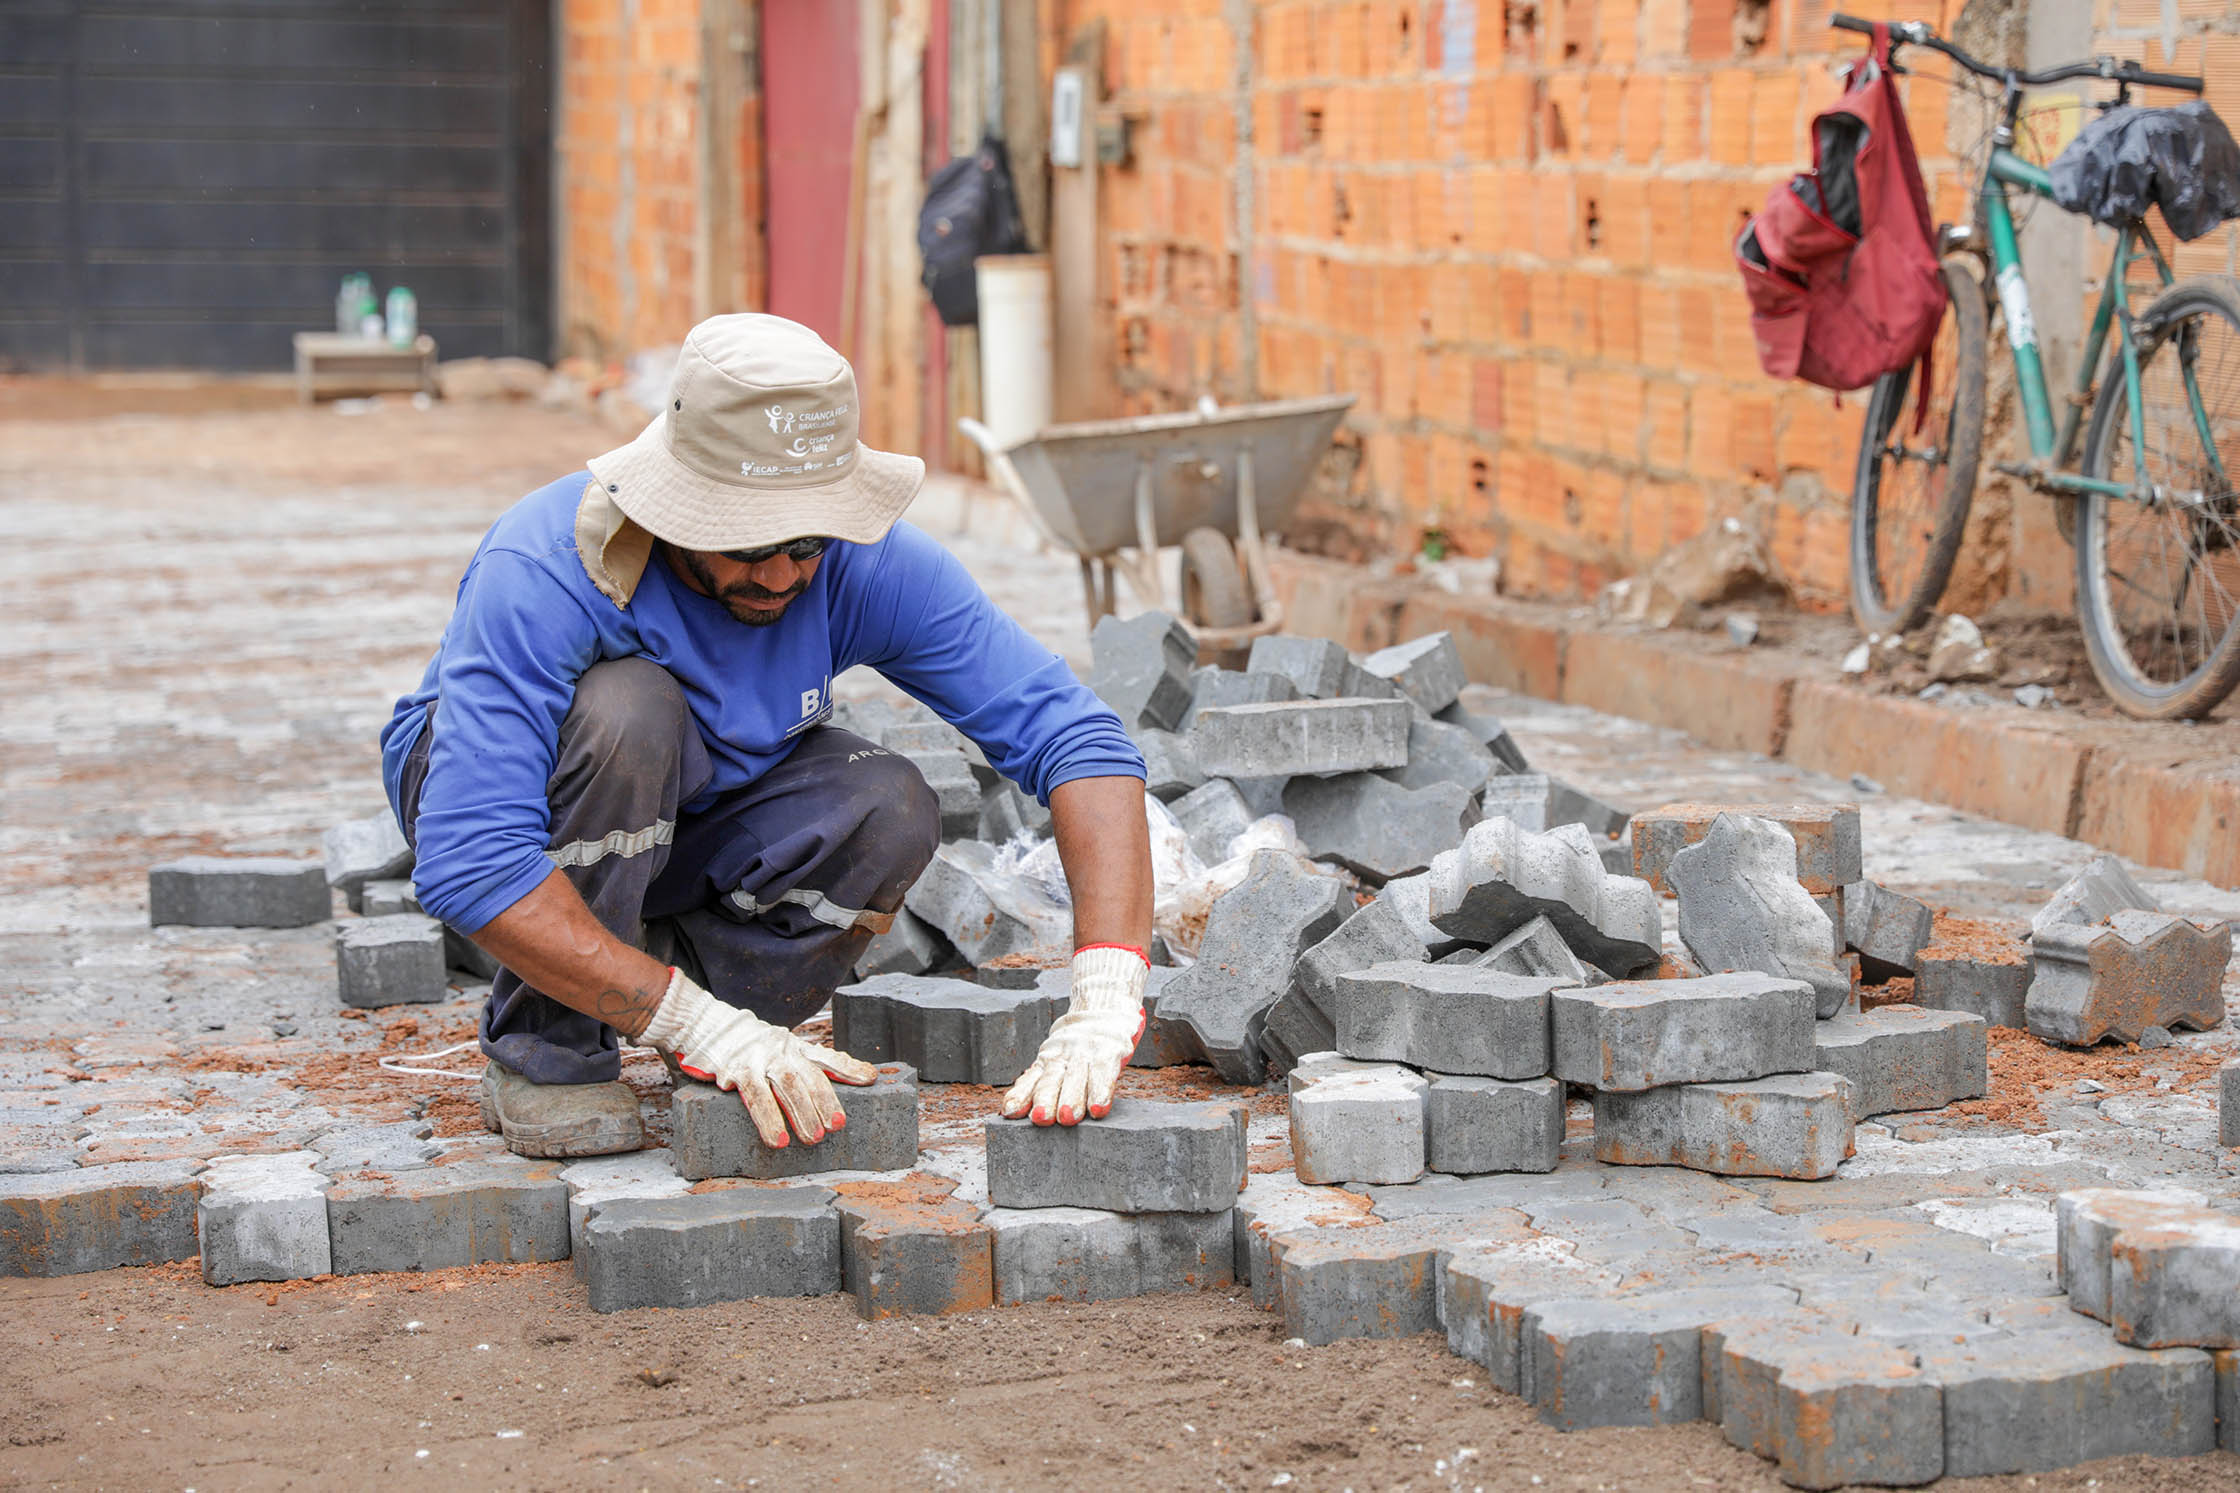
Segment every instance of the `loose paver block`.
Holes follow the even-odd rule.
[[[833,1002],[835,1046],[868,1062],[906,1062],[923,1082],[1008,1084],[1027,1068],[1065,1003],[1065,994],[1045,987],[1038,978],[1032,989],[992,989],[968,980],[894,975],[877,977],[836,991]]]
[[[2205,1209],[2157,1223],[2122,1228],[2115,1233],[2109,1252],[2109,1321],[2119,1341],[2142,1348],[2193,1347],[2240,1350],[2240,1216]]]
[[[1146,766],[1145,792],[1162,802],[1169,803],[1202,786],[1208,781],[1186,739],[1173,733],[1145,728],[1133,734]]]
[[[1861,880],[1844,888],[1841,895],[1844,945],[1861,956],[1865,976],[1876,983],[1914,974],[1921,950],[1931,942],[1934,918],[1926,903],[1885,888],[1874,882]]]
[[[1805,981],[1814,988],[1818,1015],[1831,1017],[1846,1006],[1852,988],[1849,973],[1834,960],[1834,929],[1796,874],[1795,842],[1778,822],[1744,815],[1720,814],[1701,839],[1674,855],[1664,874],[1678,897],[1679,932],[1691,955],[1708,972],[1752,970]]]
[[[1332,640],[1274,633],[1254,640],[1247,661],[1247,673],[1280,675],[1290,680],[1298,696],[1311,699],[1326,699],[1360,692],[1350,687],[1362,672],[1342,645]]]
[[[1840,1074],[1853,1084],[1854,1119],[1900,1111],[1936,1109],[1957,1100],[1980,1097],[1987,1091],[1987,1033],[1982,1019],[1964,1012],[1932,1011],[1909,1005],[1892,1005],[1865,1012],[1847,1012],[1817,1024],[1814,1070]]]
[[[1476,966],[1431,964],[1419,961],[1391,962],[1339,976],[1335,986],[1337,1050],[1356,1059],[1398,1062],[1443,1072],[1515,1079],[1539,1077],[1549,1070],[1549,998],[1562,982],[1517,976]]]
[[[1286,674],[1262,671],[1237,671],[1208,666],[1195,669],[1189,678],[1192,692],[1191,714],[1204,709],[1295,700],[1302,697],[1294,680]]]
[[[359,1008],[375,1008],[408,1003],[437,1003],[449,997],[444,924],[420,914],[400,913],[342,921],[335,930],[335,954],[339,994],[343,1006]]]
[[[1394,895],[1391,890],[1358,909],[1327,937],[1300,955],[1293,971],[1294,981],[1314,1007],[1328,1019],[1335,1010],[1337,981],[1339,976],[1393,961],[1422,961],[1429,953],[1422,932],[1405,905],[1405,894]]]
[[[1093,660],[1090,686],[1119,716],[1124,728],[1174,730],[1188,712],[1191,700],[1190,674],[1196,663],[1197,646],[1189,630],[1169,614],[1154,611],[1126,619],[1108,615],[1098,622],[1090,638]]]
[[[1796,843],[1795,877],[1815,896],[1824,896],[1863,879],[1860,815],[1856,804],[1737,804],[1675,803],[1638,813],[1632,818],[1633,874],[1649,881],[1661,893],[1670,893],[1665,873],[1675,855],[1702,839],[1722,812],[1777,822]]]
[[[2159,912],[2159,903],[2137,883],[2117,857],[2104,854],[2091,861],[2054,892],[2045,905],[2033,916],[2031,933],[2034,941],[2049,929],[2062,924],[2097,925],[2105,922],[2116,913],[2129,910]]]
[[[671,1107],[674,1165],[679,1176],[692,1180],[720,1177],[780,1179],[833,1171],[901,1171],[914,1167],[920,1147],[917,1072],[907,1063],[880,1064],[878,1081],[869,1087],[834,1086],[848,1123],[812,1146],[793,1138],[787,1146],[772,1149],[761,1141],[738,1094],[703,1083],[677,1083]]]
[[[2226,1147],[2240,1147],[2240,1059],[2224,1064],[2219,1071],[2219,1092],[2220,1144]]]
[[[1145,1025],[1129,1064],[1133,1067],[1154,1068],[1190,1064],[1205,1064],[1206,1057],[1193,1029],[1185,1022],[1168,1016],[1162,1009],[1166,987],[1182,974],[1182,970],[1155,965],[1149,973],[1144,997]]]
[[[1430,1171],[1456,1176],[1500,1172],[1549,1172],[1556,1168],[1565,1129],[1563,1084],[1549,1077],[1513,1081],[1477,1076],[1430,1073],[1425,1103],[1426,1160]]]
[[[992,1233],[996,1301],[1001,1304],[1051,1300],[1096,1301],[1163,1292],[1226,1286],[1234,1281],[1235,1227],[1232,1212],[1127,1214],[1081,1208],[995,1209],[983,1216]]]
[[[2240,1351],[2220,1350],[2211,1354],[2216,1376],[2216,1411],[2219,1430],[2218,1444],[2224,1451],[2240,1453]]]
[[[1193,853],[1209,867],[1228,858],[1230,844],[1253,823],[1255,817],[1234,783],[1225,778],[1215,778],[1183,795],[1169,806],[1188,839]]]
[[[1302,1182],[1317,1184],[1413,1182],[1425,1169],[1425,1097],[1428,1085],[1423,1076],[1403,1067],[1389,1065],[1328,1074],[1292,1091],[1289,1100],[1290,1138],[1296,1173]]]
[[[739,1299],[830,1294],[842,1288],[840,1225],[831,1190],[813,1186],[760,1186],[750,1184],[666,1198],[626,1198],[600,1204],[592,1210],[583,1228],[584,1257],[579,1267],[594,1310],[604,1312],[643,1307],[689,1307]]]
[[[856,978],[860,980],[888,974],[922,975],[941,965],[950,953],[946,940],[907,908],[898,908],[888,928],[873,936],[855,965]]]
[[[1493,946],[1536,917],[1545,916],[1579,957],[1613,974],[1626,975],[1655,968],[1662,956],[1662,933],[1656,897],[1643,880],[1607,875],[1590,838],[1576,826],[1543,834],[1532,833],[1507,818],[1487,818],[1470,830],[1459,847],[1436,856],[1430,870],[1430,917],[1435,926],[1459,940]]]
[[[316,1153],[299,1152],[274,1155],[229,1156],[215,1159],[203,1175],[197,1222],[203,1279],[211,1285],[300,1279],[332,1273],[326,1194],[332,1180],[314,1168]]]
[[[1746,1082],[1685,1084],[1634,1092],[1598,1092],[1594,1101],[1595,1159],[1615,1165],[1680,1166],[1724,1175],[1763,1176],[1805,1180],[1830,1176],[1852,1152],[1854,1126],[1847,1081],[1829,1073],[1785,1074]]]
[[[1105,1118],[1070,1126],[1036,1126],[1028,1120],[989,1119],[986,1125],[989,1200],[996,1206],[1012,1208],[1085,1207],[1125,1213],[1225,1211],[1235,1206],[1246,1168],[1246,1108],[1233,1102],[1170,1103],[1120,1098]]]
[[[1455,704],[1468,680],[1459,652],[1450,634],[1443,630],[1371,653],[1361,661],[1361,668],[1370,675],[1390,681],[1427,713],[1434,714]]]
[[[415,857],[393,814],[386,812],[332,826],[322,837],[323,867],[328,886],[343,892],[352,910],[363,912],[363,893],[368,883],[410,877]]]
[[[1521,829],[1537,834],[1553,828],[1548,812],[1552,783],[1545,773],[1526,771],[1489,778],[1480,793],[1480,810],[1485,819],[1503,818],[1513,822]]]
[[[1573,823],[1584,827],[1599,842],[1613,840],[1627,829],[1630,816],[1589,793],[1559,779],[1550,779],[1545,820],[1550,829]],[[1629,864],[1618,868],[1621,874],[1631,870]]]
[[[859,1314],[867,1320],[904,1315],[934,1315],[970,1311],[994,1304],[992,1233],[971,1206],[951,1196],[955,1183],[918,1174],[894,1183],[845,1182],[835,1185],[841,1222],[841,1258],[844,1288],[856,1298]]]
[[[1309,1001],[1302,989],[1295,986],[1266,1011],[1257,1040],[1269,1077],[1280,1078],[1291,1072],[1302,1055],[1335,1047],[1336,1031],[1329,1017]]]
[[[2056,1201],[2057,1272],[2060,1286],[2073,1311],[2105,1321],[2111,1320],[2111,1265],[2115,1238],[2128,1229],[2152,1230],[2203,1216],[2205,1210],[2199,1197],[2189,1191],[2112,1188],[2084,1188],[2062,1193]]]
[[[55,1276],[186,1259],[197,1253],[196,1220],[201,1162],[183,1159],[95,1165],[62,1172],[0,1176],[0,1276]]]
[[[1407,701],[1343,697],[1207,709],[1193,717],[1188,739],[1202,769],[1210,776],[1250,778],[1366,772],[1405,764],[1411,708]]]
[[[388,1175],[368,1173],[338,1178],[326,1196],[334,1270],[336,1274],[435,1270],[482,1263],[551,1261],[569,1257],[567,1185],[559,1178],[559,1163],[508,1157],[503,1160],[469,1160]]]
[[[1071,910],[1050,901],[1021,878],[1005,875],[995,869],[996,847],[976,841],[943,844],[920,877],[906,892],[906,906],[942,935],[973,966],[985,965],[1013,955],[1057,947],[1071,936]]]
[[[411,880],[391,879],[376,879],[363,882],[356,910],[368,918],[423,911],[417,899],[416,890]]]
[[[1988,1026],[2021,1029],[2026,1025],[2026,999],[2032,976],[2030,953],[2019,938],[1988,931],[1971,938],[1967,947],[1932,944],[1917,957],[1913,1003],[1927,1008],[1967,1012],[1981,1017]]]
[[[1382,770],[1381,775],[1404,788],[1419,788],[1441,783],[1454,784],[1475,796],[1494,775],[1505,770],[1495,756],[1467,726],[1418,716],[1411,721],[1407,743],[1408,761],[1400,767]]]
[[[1607,983],[1607,976],[1583,963],[1571,950],[1548,918],[1536,917],[1481,954],[1470,957],[1471,964],[1513,975],[1557,979],[1565,986]]]
[[[1922,1353],[1921,1371],[1942,1388],[1945,1424],[1945,1475],[1963,1477],[2046,1472],[2119,1455],[2192,1456],[2211,1451],[2216,1439],[2215,1372],[2209,1354],[2183,1349],[2152,1353],[2110,1342],[2095,1332],[2059,1332],[1929,1344]]]
[[[1815,1043],[1814,992],[1801,981],[1754,973],[1730,973],[1689,979],[1621,981],[1583,989],[1556,989],[1549,996],[1552,1072],[1559,1079],[1608,1091],[1645,1090],[1665,1085],[1744,1080],[1812,1070]]]
[[[1854,1335],[1833,1324],[1813,1325],[1775,1318],[1726,1323],[1706,1347],[1707,1364],[1716,1363],[1722,1429],[1730,1443],[1777,1463],[1782,1481],[1804,1489],[1830,1489],[1853,1483],[1909,1487],[1935,1481],[1944,1470],[1944,1424],[1941,1388],[1917,1367],[1913,1353]]]
[[[1479,816],[1469,793],[1455,783],[1436,783],[1419,788],[1405,788],[1373,773],[1350,773],[1332,777],[1297,776],[1285,787],[1282,803],[1308,853],[1321,860],[1338,862],[1372,886],[1425,870],[1435,855],[1453,848]]]
[[[1354,910],[1353,898],[1339,879],[1316,873],[1291,854],[1265,850],[1254,856],[1244,880],[1216,901],[1209,915],[1197,962],[1166,985],[1159,1001],[1161,1019],[1188,1024],[1208,1061],[1225,1080],[1236,1083],[1258,1083],[1265,1069],[1260,1035],[1268,1011],[1291,988],[1293,968],[1302,953],[1333,933]]]
[[[1007,779],[999,779],[997,783],[984,791],[979,835],[981,839],[1000,844],[1025,833],[1041,836],[1048,834],[1050,825],[1049,811]]]
[[[909,760],[936,796],[940,823],[940,835],[943,841],[972,840],[978,836],[982,814],[982,789],[965,753],[952,745],[909,750],[895,749],[895,754]]]
[[[332,915],[332,894],[320,862],[270,857],[223,857],[195,856],[156,866],[149,871],[150,923],[155,926],[172,925],[224,927],[300,927],[323,921]]]
[[[1499,719],[1474,713],[1464,708],[1459,701],[1434,715],[1440,722],[1462,726],[1491,751],[1507,773],[1522,773],[1528,771],[1528,763],[1524,755]]]
[[[2025,1003],[2027,1027],[2037,1037],[2073,1045],[2089,1045],[2109,1036],[2135,1042],[2148,1027],[2210,1029],[2224,1020],[2222,984],[2233,941],[2230,922],[2206,927],[2164,913],[2129,910],[2115,912],[2103,926],[2061,921],[2038,930],[2032,939],[2033,973]]]

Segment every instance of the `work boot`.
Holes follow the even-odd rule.
[[[487,1064],[480,1086],[481,1117],[487,1130],[502,1135],[510,1152],[532,1158],[570,1158],[636,1151],[646,1145],[636,1092],[622,1082],[540,1085],[493,1061]]]

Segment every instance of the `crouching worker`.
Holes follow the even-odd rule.
[[[489,529],[461,582],[454,613],[418,688],[400,702],[382,737],[385,788],[415,850],[420,903],[502,962],[480,1021],[484,1118],[517,1154],[557,1158],[627,1151],[645,1144],[635,1094],[619,1080],[621,1041],[649,1044],[684,1072],[738,1092],[766,1144],[813,1143],[847,1123],[834,1083],[870,1084],[871,1065],[796,1036],[791,1029],[825,1005],[938,848],[936,797],[908,760],[830,725],[833,678],[858,663],[874,668],[978,742],[993,766],[1047,804],[1076,907],[1072,1002],[1001,1109],[1060,1125],[1103,1115],[1140,1030],[1153,896],[1140,756],[1112,712],[986,597],[955,558],[899,517],[921,484],[923,463],[859,444],[859,401],[851,366],[805,327],[767,315],[729,315],[702,322],[683,345],[667,407],[638,438],[520,500]]]

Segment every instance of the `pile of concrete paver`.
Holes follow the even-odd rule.
[[[1864,877],[1859,810],[1850,805],[1674,804],[1628,816],[1529,766],[1500,723],[1463,709],[1461,659],[1444,633],[1359,658],[1320,639],[1263,637],[1241,671],[1200,667],[1188,630],[1159,613],[1099,624],[1092,683],[1142,746],[1153,790],[1204,865],[1226,862],[1267,814],[1286,815],[1302,849],[1251,852],[1192,937],[1161,938],[1136,1066],[1206,1065],[1236,1094],[1192,1103],[1124,1096],[1106,1119],[1069,1129],[993,1119],[994,1094],[944,1105],[942,1085],[1008,1085],[1065,1007],[1070,908],[1006,867],[1005,846],[1048,830],[1048,812],[997,776],[959,734],[916,707],[848,706],[839,723],[912,758],[940,797],[945,845],[830,1009],[836,1045],[881,1066],[876,1085],[844,1093],[850,1124],[814,1148],[763,1146],[734,1095],[687,1083],[672,1094],[667,1148],[569,1163],[518,1159],[487,1135],[438,1140],[424,1123],[336,1127],[297,1149],[199,1161],[57,1164],[0,1176],[0,1273],[51,1274],[198,1255],[212,1284],[570,1257],[595,1310],[846,1291],[866,1318],[1242,1284],[1304,1343],[1432,1331],[1559,1428],[1710,1420],[1801,1488],[2048,1469],[2119,1454],[2240,1450],[2240,1217],[2187,1190],[2074,1186],[2060,1195],[2055,1258],[2016,1256],[1922,1217],[1913,1174],[1844,1174],[1864,1126],[1986,1094],[1990,1028],[2077,1047],[2218,1025],[2231,932],[2163,914],[2112,858],[2094,862],[2051,898],[2027,938],[1945,945],[1930,908]],[[325,863],[197,858],[150,872],[152,922],[297,927],[327,921],[338,890],[356,915],[335,922],[338,1000],[351,1007],[445,1000],[491,972],[485,955],[417,910],[402,836],[383,818],[330,832]],[[2222,1144],[2240,1147],[2240,1063],[2222,1071]],[[1287,1089],[1286,1115],[1248,1103],[1269,1082]]]

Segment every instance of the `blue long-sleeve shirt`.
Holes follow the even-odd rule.
[[[993,767],[1044,802],[1056,786],[1083,776],[1145,775],[1143,760],[1116,717],[1059,659],[990,602],[958,561],[914,526],[900,522],[875,545],[830,544],[810,585],[776,624],[751,628],[677,578],[657,548],[623,606],[594,584],[578,551],[577,504],[587,479],[581,472],[530,494],[495,522],[463,575],[453,616],[417,689],[402,698],[382,735],[384,781],[392,807],[400,805],[402,768],[439,697],[441,716],[419,802],[414,882],[427,912],[471,934],[536,887],[552,870],[547,784],[556,764],[559,731],[583,671],[602,660],[643,655],[677,678],[715,774],[686,813],[751,782],[784,757],[800,734],[831,714],[831,680],[852,665],[870,665],[978,743]]]

